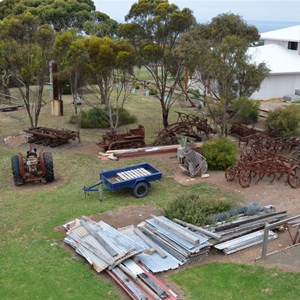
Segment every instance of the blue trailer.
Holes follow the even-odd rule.
[[[100,202],[103,198],[102,191],[114,191],[124,189],[132,189],[133,195],[137,198],[141,198],[146,196],[151,186],[150,182],[154,181],[161,180],[162,176],[162,173],[151,165],[147,163],[140,163],[142,164],[133,165],[122,168],[115,169],[99,173],[100,177],[100,181],[99,182],[88,187],[84,186],[83,189],[85,192],[96,191],[100,192]]]

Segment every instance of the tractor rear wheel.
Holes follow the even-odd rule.
[[[44,166],[46,171],[44,177],[47,183],[48,182],[53,182],[54,180],[54,170],[53,165],[52,154],[49,152],[44,152],[43,154],[44,162]]]
[[[149,190],[149,187],[147,183],[145,182],[140,182],[136,184],[133,190],[133,195],[137,198],[141,198],[146,196]]]
[[[15,186],[19,186],[24,184],[24,181],[20,173],[20,170],[19,159],[18,155],[16,155],[11,157],[11,162],[13,177]]]

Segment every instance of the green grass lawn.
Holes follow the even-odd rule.
[[[280,300],[285,299],[292,300],[296,300],[300,298],[300,273],[290,273],[280,272],[275,269],[269,269],[261,267],[229,263],[211,263],[206,265],[198,266],[177,271],[168,277],[181,287],[185,294],[184,300],[230,300],[251,300],[256,299],[267,300]]]
[[[85,262],[63,247],[63,234],[53,229],[68,221],[83,215],[90,216],[123,206],[148,204],[163,207],[177,196],[195,194],[200,195],[208,194],[217,197],[227,197],[236,200],[232,195],[225,194],[217,189],[204,184],[196,184],[192,186],[182,186],[175,182],[169,169],[159,160],[153,157],[131,159],[115,162],[98,160],[95,155],[65,151],[59,148],[53,149],[53,157],[56,182],[45,186],[15,187],[12,182],[10,157],[18,152],[19,148],[0,143],[0,299],[120,299],[109,280],[100,280]],[[299,275],[279,272],[273,277],[274,271],[230,264],[226,265],[211,264],[206,266],[194,267],[173,273],[171,277],[186,293],[186,299],[299,299]],[[120,191],[115,193],[105,192],[104,201],[100,203],[97,192],[85,198],[82,187],[98,181],[98,173],[102,170],[106,170],[146,161],[161,170],[164,176],[162,181],[153,183],[151,191],[147,197],[139,200],[133,197],[130,191]],[[139,123],[145,126],[148,141],[152,140],[161,125],[159,101],[136,93],[128,100],[128,109],[138,117]],[[0,114],[0,138],[18,134],[29,126],[25,110]],[[40,126],[75,129],[68,122],[73,110],[70,97],[65,96],[64,117],[51,116],[50,103],[44,107],[41,116]],[[96,143],[101,135],[101,130],[81,130],[83,143]],[[285,285],[289,298],[272,297],[278,290],[280,284]],[[171,113],[171,120],[176,121],[176,114]],[[174,110],[183,108],[179,104]],[[20,150],[27,151],[27,145]],[[190,108],[185,110],[191,112]]]

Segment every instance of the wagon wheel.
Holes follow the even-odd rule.
[[[300,152],[299,150],[295,150],[291,153],[290,158],[294,160],[298,163],[300,163]]]
[[[240,171],[239,178],[239,184],[244,188],[249,187],[251,182],[251,178],[250,173],[249,171],[242,171],[241,173]]]
[[[297,166],[295,166],[289,171],[287,180],[289,184],[292,188],[298,188],[300,185],[300,168]]]
[[[238,173],[237,168],[233,166],[230,167],[225,170],[225,177],[227,181],[233,181],[236,177]]]

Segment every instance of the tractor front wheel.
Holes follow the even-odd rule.
[[[20,168],[19,159],[18,155],[16,155],[11,157],[11,162],[13,177],[15,186],[19,186],[24,184],[24,181],[20,173]]]
[[[53,182],[54,180],[54,170],[53,165],[52,154],[49,152],[44,152],[43,154],[44,162],[44,166],[46,171],[44,177],[47,183],[48,182]]]

